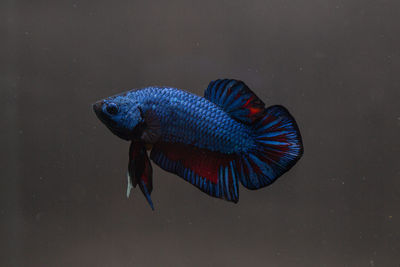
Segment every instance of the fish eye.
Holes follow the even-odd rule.
[[[111,104],[107,105],[106,110],[108,113],[112,115],[116,115],[117,114],[119,110],[117,105],[113,103],[109,103]]]

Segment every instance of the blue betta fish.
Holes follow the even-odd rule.
[[[153,210],[154,209],[150,195],[152,191],[152,167],[147,152],[151,148],[150,159],[163,169],[179,176],[209,195],[236,203],[239,199],[239,181],[248,189],[258,189],[269,185],[294,165],[304,153],[300,132],[294,119],[284,107],[276,105],[266,108],[264,103],[241,81],[228,79],[211,81],[203,97],[174,88],[166,87],[148,87],[130,91],[101,100],[93,105],[94,110],[99,119],[117,136],[131,142],[129,153],[127,197],[133,187],[139,186]]]

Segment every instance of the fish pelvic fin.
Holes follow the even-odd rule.
[[[152,210],[154,210],[154,206],[150,196],[153,189],[152,176],[152,167],[148,156],[146,150],[144,143],[140,141],[132,141],[129,152],[128,177],[127,197],[129,197],[131,189],[137,185],[138,185],[144,195]]]

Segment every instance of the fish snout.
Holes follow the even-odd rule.
[[[104,103],[103,101],[99,101],[93,104],[93,108],[94,112],[98,115],[102,112],[102,107]]]

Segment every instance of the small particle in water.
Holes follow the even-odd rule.
[[[42,212],[38,212],[35,216],[36,221],[40,221],[40,220],[42,216]]]

